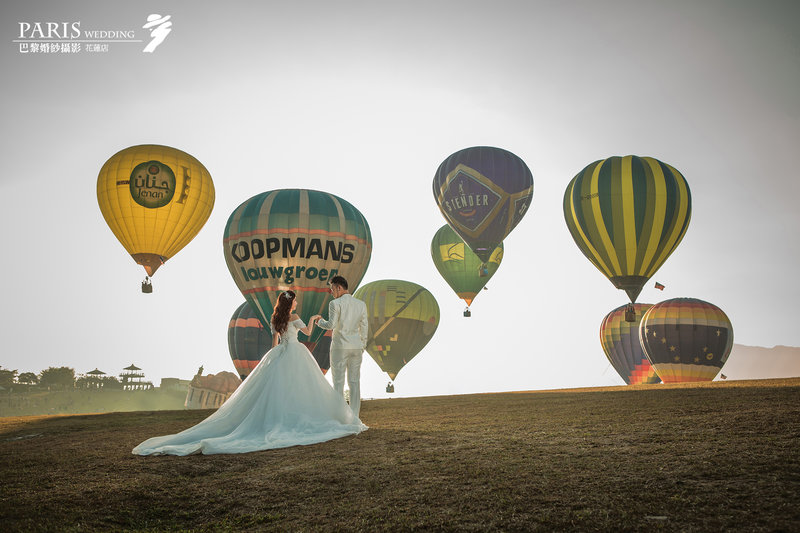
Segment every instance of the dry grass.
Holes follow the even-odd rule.
[[[406,530],[425,530],[778,531],[800,531],[800,379],[677,386],[652,386],[365,401],[361,417],[372,428],[363,434],[317,445],[236,455],[173,457],[139,457],[129,454],[132,447],[150,436],[176,432],[208,416],[207,410],[0,418],[0,522],[3,530],[113,531]]]

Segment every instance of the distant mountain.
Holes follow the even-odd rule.
[[[800,347],[776,346],[771,348],[734,344],[730,356],[716,379],[719,380],[723,374],[730,380],[777,378],[796,377],[800,376]]]

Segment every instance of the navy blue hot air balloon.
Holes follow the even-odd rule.
[[[533,178],[530,170],[522,159],[507,150],[493,147],[480,146],[463,149],[452,154],[440,164],[433,180],[433,193],[439,207],[447,222],[481,260],[484,264],[488,262],[493,252],[520,221],[530,206],[533,192]]]

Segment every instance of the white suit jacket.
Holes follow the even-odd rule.
[[[332,300],[329,304],[329,320],[320,319],[316,324],[325,330],[333,330],[331,345],[331,349],[364,349],[366,345],[368,332],[368,320],[366,306],[364,302],[355,298],[348,293]]]

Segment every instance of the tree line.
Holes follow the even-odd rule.
[[[38,374],[31,372],[20,373],[16,370],[5,369],[0,365],[0,387],[6,390],[27,390],[34,388],[56,390],[66,390],[74,388],[88,389],[93,388],[116,389],[121,390],[123,387],[121,382],[114,376],[103,376],[99,377],[89,376],[82,376],[76,377],[75,370],[69,367],[49,367]]]

